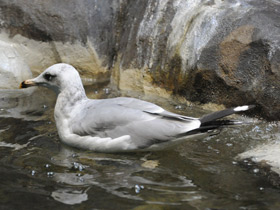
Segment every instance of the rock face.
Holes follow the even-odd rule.
[[[14,48],[13,46],[8,43],[4,42],[0,40],[0,61],[1,59],[0,66],[0,89],[13,89],[18,88],[20,83],[24,80],[32,77],[32,74],[28,66],[24,60]]]
[[[262,175],[267,176],[269,182],[275,186],[280,187],[280,181],[279,177],[280,175],[280,171],[279,152],[280,146],[279,142],[271,142],[265,145],[260,145],[257,147],[253,149],[247,151],[238,155],[236,159],[240,161],[242,163],[249,161],[251,165],[255,165],[259,168]]]
[[[223,104],[230,106],[250,103],[259,105],[258,114],[270,120],[280,120],[280,85],[279,81],[280,75],[280,18],[279,14],[280,4],[273,0],[260,1],[246,0],[242,1],[238,0],[224,1],[218,0],[196,1],[184,0],[137,0],[133,1],[123,0],[114,0],[94,1],[80,0],[40,1],[0,0],[0,20],[1,36],[15,44],[17,50],[25,60],[35,74],[54,63],[61,62],[67,62],[78,68],[84,77],[110,80],[123,90],[135,90],[150,93],[161,88],[172,94],[179,94],[190,100],[204,103],[211,102]]]

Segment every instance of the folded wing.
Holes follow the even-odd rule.
[[[125,135],[129,135],[134,143],[140,148],[143,148],[153,144],[172,140],[174,138],[179,135],[190,131],[196,129],[200,126],[200,122],[198,119],[175,114],[167,111],[154,104],[133,98],[118,98],[102,100],[90,100],[82,106],[81,113],[77,114],[78,118],[73,118],[72,127],[73,132],[81,136],[89,135],[93,136],[117,138]]]

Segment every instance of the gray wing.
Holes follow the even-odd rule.
[[[181,115],[166,111],[161,107],[152,103],[145,101],[133,98],[121,97],[117,98],[111,99],[107,99],[109,103],[115,103],[122,106],[129,108],[136,109],[152,114],[160,115],[160,116],[182,120],[190,121],[198,119],[199,118],[195,118]]]
[[[121,97],[121,98],[108,99],[104,100],[89,100],[83,107],[80,114],[75,117],[72,123],[72,129],[75,134],[82,135],[86,135],[116,138],[125,135],[130,135],[133,141],[137,142],[137,147],[145,147],[154,143],[167,141],[183,133],[197,128],[197,124],[191,123],[194,121],[199,121],[195,118],[191,118],[169,112],[154,104],[144,101],[132,98]]]

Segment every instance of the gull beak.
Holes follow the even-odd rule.
[[[26,80],[21,83],[19,88],[27,88],[32,86],[36,86],[36,84],[31,78],[30,80]]]

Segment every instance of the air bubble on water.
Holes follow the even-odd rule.
[[[76,162],[73,163],[73,168],[77,170],[82,171],[85,169],[85,165],[84,167],[83,165]]]
[[[45,166],[46,168],[50,168],[52,166],[50,164],[46,164]]]
[[[81,165],[79,165],[79,171],[83,171],[84,167]]]
[[[232,161],[233,166],[234,165],[235,165],[239,164],[235,161]]]
[[[75,162],[73,164],[74,169],[78,169],[79,165],[79,163]]]
[[[211,136],[209,136],[205,138],[204,139],[202,142],[205,143],[211,140]]]
[[[135,187],[135,193],[138,193],[136,194],[140,193],[141,190],[145,188],[143,187],[145,186],[141,185],[136,184]]]
[[[269,132],[273,130],[273,126],[274,125],[270,124],[266,127],[266,131]]]
[[[33,177],[36,173],[36,171],[34,170],[33,171],[32,169],[31,174]]]
[[[54,172],[47,172],[47,176],[49,177],[53,177],[54,176]]]
[[[253,132],[257,132],[258,133],[262,132],[261,128],[259,126],[255,126],[252,130]]]
[[[264,190],[264,187],[260,187],[259,190],[262,191]]]
[[[255,173],[258,173],[260,171],[258,170],[260,169],[257,168],[253,169],[254,174]]]
[[[231,143],[227,143],[226,146],[231,147],[234,145]]]

